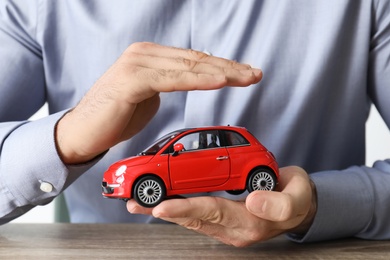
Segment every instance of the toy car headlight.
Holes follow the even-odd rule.
[[[124,177],[122,174],[121,176],[119,176],[116,180],[117,183],[122,184],[123,183],[125,178]]]
[[[126,165],[124,165],[120,166],[117,170],[116,169],[115,176],[120,176],[126,171],[127,167]]]

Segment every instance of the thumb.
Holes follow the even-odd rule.
[[[290,219],[295,217],[295,215],[292,198],[289,194],[279,193],[281,192],[263,191],[254,191],[247,196],[246,202],[246,206],[249,212],[263,219],[277,222],[286,221]]]
[[[294,166],[280,168],[280,177],[279,184],[280,192],[273,191],[255,191],[248,195],[246,202],[247,209],[253,214],[259,217],[267,220],[280,222],[295,219],[303,219],[308,212],[311,206],[312,191],[309,178],[306,172],[301,168]]]

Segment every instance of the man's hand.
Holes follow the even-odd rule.
[[[247,86],[259,82],[263,73],[258,69],[253,69],[248,65],[212,56],[196,51],[162,46],[151,43],[135,43],[128,47],[120,57],[111,67],[92,87],[76,107],[64,116],[57,125],[56,134],[57,147],[63,161],[70,164],[88,161],[116,144],[130,138],[143,129],[156,113],[159,107],[159,93],[164,92],[219,89],[225,86]]]
[[[316,211],[316,198],[315,191],[306,172],[298,167],[293,166],[280,169],[280,180],[278,188],[281,192],[261,191],[256,191],[249,194],[245,202],[238,202],[216,197],[199,197],[195,198],[166,200],[153,209],[140,207],[134,200],[127,201],[127,207],[130,213],[143,214],[150,214],[157,218],[176,223],[182,226],[210,236],[227,244],[241,247],[269,239],[283,233],[292,232],[303,234],[307,231],[311,224]]]

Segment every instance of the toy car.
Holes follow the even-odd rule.
[[[111,165],[104,174],[102,184],[102,193],[104,197],[122,199],[126,201],[132,198],[139,204],[145,207],[154,207],[167,197],[182,194],[218,191],[225,190],[233,194],[240,194],[247,189],[250,193],[255,190],[274,190],[279,177],[278,165],[273,154],[266,149],[249,131],[242,127],[224,126],[191,128],[174,131],[160,138],[138,155],[121,160]]]

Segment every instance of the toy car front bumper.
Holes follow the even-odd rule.
[[[102,190],[103,194],[113,194],[114,192],[114,188],[116,188],[112,186],[114,185],[110,185],[106,182],[102,182]]]

